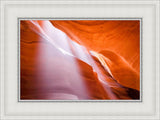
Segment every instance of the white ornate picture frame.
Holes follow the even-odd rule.
[[[159,21],[159,16],[160,12],[159,5],[160,5],[159,0],[149,0],[139,1],[135,0],[131,1],[108,1],[110,0],[102,1],[94,1],[90,0],[78,1],[79,0],[73,1],[68,0],[62,1],[54,1],[49,0],[45,1],[39,0],[34,0],[30,1],[24,0],[11,1],[7,0],[1,0],[1,83],[1,99],[0,112],[1,114],[0,119],[5,120],[12,119],[14,120],[33,119],[37,120],[42,119],[46,120],[49,119],[69,120],[73,119],[77,120],[98,119],[96,120],[105,119],[149,119],[153,120],[160,119],[159,96],[160,92],[159,89],[160,85],[159,78],[159,44],[159,30],[160,26]],[[141,101],[123,101],[115,102],[117,101],[92,102],[88,102],[84,101],[80,102],[62,102],[58,101],[56,102],[50,101],[44,102],[46,101],[27,101],[29,102],[18,101],[19,84],[18,83],[18,62],[17,58],[18,52],[18,18],[31,18],[90,18],[142,18],[142,30],[141,34],[142,40],[142,47],[141,49],[143,54],[141,55],[142,59],[142,84],[142,97]]]

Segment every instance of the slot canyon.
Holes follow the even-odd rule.
[[[20,41],[19,39],[20,47],[20,99],[23,100],[139,100],[140,98],[140,20],[20,20]]]

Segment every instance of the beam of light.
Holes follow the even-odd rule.
[[[103,87],[106,91],[106,94],[108,94],[111,100],[112,99],[117,99],[113,92],[111,90],[108,83],[107,83],[105,79],[106,79],[102,74],[98,67],[95,63],[91,56],[86,48],[80,45],[75,42],[72,41],[66,36],[67,35],[53,26],[52,28],[51,25],[52,24],[47,21],[46,21],[43,23],[45,27],[43,28],[43,32],[46,37],[48,38],[49,42],[50,42],[59,49],[62,51],[60,52],[66,53],[68,55],[74,56],[85,62],[91,66],[92,66],[93,70],[98,74],[98,77],[100,81],[101,82]],[[75,67],[78,74],[79,72],[78,67],[75,62],[74,60]],[[77,80],[75,81],[79,81],[83,78],[80,78],[80,76],[78,76],[79,80]],[[72,50],[72,52],[70,48],[74,48]],[[49,26],[51,27],[47,27],[48,26]],[[54,38],[54,43],[53,41]],[[108,68],[107,70],[109,70]],[[85,86],[84,84],[83,86]],[[84,94],[86,94],[85,92]],[[70,45],[72,46],[69,46]],[[73,60],[72,61],[73,63]]]
[[[73,56],[70,52],[70,50],[66,44],[67,44],[65,39],[66,35],[59,30],[54,27],[55,28],[51,27],[51,23],[48,21],[43,21],[43,24],[40,26],[37,22],[31,21],[40,31],[40,32],[35,30],[33,30],[43,38],[49,42],[56,48],[60,50],[63,54],[67,54],[68,55]],[[63,43],[64,44],[59,44],[59,41],[62,41]],[[45,26],[43,30],[42,26]],[[47,32],[50,30],[52,32]],[[54,38],[54,42],[53,40],[52,38]],[[55,34],[56,32],[58,34]],[[46,27],[49,26],[48,28]],[[54,30],[56,29],[57,31]],[[54,34],[52,34],[53,32]]]
[[[108,84],[106,80],[108,78],[106,78],[107,76],[104,77],[96,64],[90,54],[90,53],[95,56],[99,58],[98,55],[98,53],[91,51],[89,52],[85,47],[80,45],[75,42],[70,40],[69,43],[70,41],[71,48],[73,48],[72,51],[74,55],[75,56],[81,60],[85,62],[91,66],[92,66],[94,72],[96,72],[100,81],[101,82],[103,87],[106,91],[107,94],[109,95],[110,99],[118,99],[111,90],[111,88],[110,90],[111,84]],[[105,69],[110,73],[111,73],[109,69],[110,68]],[[113,87],[114,86],[118,86],[118,85],[114,83],[115,84],[111,86]],[[104,61],[102,62],[104,63],[101,63],[106,65]]]
[[[107,84],[106,78],[107,80],[107,76],[104,77],[99,69],[99,67],[98,67],[93,59],[89,53],[89,51],[87,54],[87,51],[84,47],[80,48],[84,50],[81,50],[82,51],[86,51],[86,53],[82,52],[78,52],[78,54],[77,52],[78,56],[81,56],[80,59],[83,55],[84,57],[82,58],[86,58],[82,60],[84,60],[90,65],[92,66],[94,72],[96,72],[98,76],[99,80],[101,83],[101,84],[106,91],[106,94],[108,94],[111,100],[112,99],[117,99],[117,98],[111,90],[110,88],[111,86],[108,82]],[[80,51],[80,50],[77,50],[79,51]],[[114,85],[116,85],[115,83]]]
[[[90,96],[85,84],[82,78],[78,73],[79,69],[74,59],[74,57],[70,48],[67,41],[68,38],[65,33],[64,33],[53,26],[52,25],[49,21],[43,21],[41,25],[38,22],[34,21],[30,21],[35,25],[36,29],[33,30],[40,36],[41,36],[40,41],[46,41],[52,45],[55,50],[56,51],[51,51],[52,49],[47,48],[42,44],[39,45],[39,50],[38,59],[44,64],[39,64],[38,67],[38,71],[39,69],[38,76],[40,73],[41,79],[39,76],[38,78],[41,83],[38,84],[46,85],[44,84],[49,84],[49,86],[53,88],[53,94],[49,94],[51,95],[49,99],[89,99],[89,95]],[[57,52],[60,51],[63,55],[63,60],[70,61],[70,63],[72,63],[71,67],[74,68],[72,72],[70,69],[64,71],[65,67],[69,67],[66,62],[58,63],[52,63],[56,65],[55,66],[59,66],[59,68],[53,68],[54,66],[50,64],[53,62],[49,60],[46,59],[49,59],[48,56],[56,53],[57,50]],[[67,76],[67,73],[72,73],[73,71],[73,74],[68,74],[71,76]],[[48,97],[50,95],[47,95],[47,99]],[[57,74],[57,75],[55,74],[56,72]],[[71,57],[66,57],[69,56]],[[59,62],[61,61],[60,59]],[[55,98],[53,97],[56,96]],[[38,32],[37,30],[38,28]]]

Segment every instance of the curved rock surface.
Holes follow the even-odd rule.
[[[79,21],[73,20],[68,21],[62,20],[57,21],[59,20],[53,21],[51,19],[51,23],[56,27],[63,31],[73,40],[83,45],[89,49],[98,52],[102,50],[109,50],[123,57],[130,65],[132,67],[136,70],[137,74],[141,70],[139,69],[140,63],[140,36],[140,21],[138,20],[110,20],[106,21],[101,20],[99,21],[92,20],[94,21],[80,20]]]

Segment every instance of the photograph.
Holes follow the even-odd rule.
[[[1,62],[0,79],[0,119],[7,120],[112,120],[160,120],[160,85],[160,42],[159,38],[160,28],[160,8],[159,0],[148,0],[141,1],[133,0],[131,1],[117,0],[43,0],[0,0],[1,25],[0,30]]]
[[[18,52],[19,66],[19,100],[25,101],[30,100],[34,101],[39,100],[48,101],[46,100],[57,101],[110,101],[114,100],[117,101],[130,100],[134,101],[141,99],[141,27],[141,19],[18,19],[19,38],[18,40],[19,48]]]

